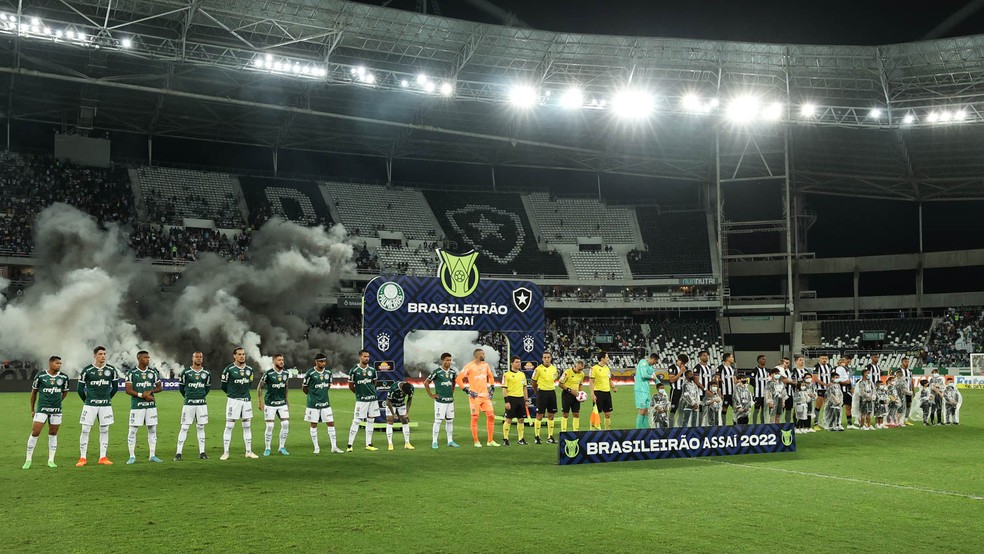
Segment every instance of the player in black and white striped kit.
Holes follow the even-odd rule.
[[[731,352],[727,352],[722,355],[722,363],[717,369],[717,373],[720,377],[722,400],[723,398],[721,418],[723,424],[726,424],[728,408],[733,405],[733,398],[736,374],[733,365],[733,356]]]
[[[881,384],[881,371],[878,366],[879,360],[879,354],[871,354],[871,361],[865,368],[870,370],[869,379],[876,388]]]
[[[668,376],[663,380],[672,383],[670,398],[671,412],[670,410],[669,424],[673,427],[678,427],[682,418],[682,411],[678,414],[678,410],[685,380],[686,365],[689,361],[689,357],[685,354],[679,354],[675,364],[668,369]]]
[[[909,420],[909,411],[912,405],[913,397],[912,370],[909,367],[910,362],[908,357],[904,357],[901,362],[901,378],[904,382],[906,391],[904,405],[901,410],[902,412],[900,419],[900,423],[909,426],[913,425]]]
[[[752,423],[765,423],[765,411],[764,407],[765,391],[766,385],[769,379],[769,370],[766,366],[767,359],[765,355],[759,355],[757,358],[757,366],[753,371],[752,376],[754,388],[753,394],[754,400]]]
[[[793,397],[795,390],[795,382],[791,377],[791,370],[790,372],[791,361],[788,356],[783,356],[780,364],[775,367],[779,370],[780,380],[785,386],[785,393],[786,397],[781,410],[784,415],[783,422],[788,423],[793,422],[792,408],[793,410]]]
[[[814,421],[819,422],[814,427],[815,431],[823,429],[819,424],[827,388],[824,384],[830,382],[831,370],[828,356],[824,354],[819,356],[819,361],[814,367],[814,373],[816,384],[816,389],[817,397],[814,416]]]

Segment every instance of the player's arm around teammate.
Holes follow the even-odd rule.
[[[57,444],[57,435],[62,419],[62,405],[69,392],[68,377],[60,373],[62,362],[61,358],[57,356],[50,356],[47,371],[38,373],[32,384],[32,390],[30,398],[30,406],[32,421],[32,429],[28,441],[26,459],[22,469],[30,469],[32,462],[33,452],[43,427],[47,422],[48,428],[48,467],[53,468],[57,467],[54,461]]]

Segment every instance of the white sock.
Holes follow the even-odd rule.
[[[33,454],[39,437],[30,434],[27,446],[26,461],[30,462],[32,460]]]
[[[441,420],[435,420],[433,425],[432,432],[432,442],[437,444],[438,440],[441,426]]]
[[[178,437],[177,446],[177,453],[182,453],[184,445],[187,439],[187,435],[190,427],[190,425],[186,425],[182,424],[180,428]]]
[[[410,443],[410,428],[408,423],[404,423],[402,426],[402,430],[404,437],[405,441],[405,445]]]
[[[317,453],[321,450],[320,449],[318,438],[318,431],[317,427],[310,427],[310,435],[314,448],[314,452]]]
[[[109,443],[109,425],[101,425],[99,432],[99,440],[100,458],[104,458],[107,456]]]
[[[328,435],[330,439],[332,449],[337,449],[337,444],[336,429],[333,425],[327,427]]]
[[[136,426],[130,426],[128,432],[127,441],[129,452],[130,457],[135,457],[135,452],[136,440],[138,429]]]
[[[270,450],[272,440],[274,427],[275,423],[272,421],[266,421],[265,425],[264,438],[264,444],[265,450]]]
[[[205,452],[206,447],[206,443],[205,424],[197,424],[197,434],[199,449],[200,454]]]
[[[82,425],[80,436],[80,458],[85,459],[87,458],[87,451],[88,445],[91,429],[91,425]]]
[[[351,447],[353,444],[359,430],[359,420],[354,420],[350,428],[348,442],[347,444]]]
[[[387,423],[386,428],[386,433],[387,441],[389,446],[392,446],[393,442],[393,424],[391,423]]]
[[[228,454],[229,450],[233,431],[235,423],[227,420],[223,435],[223,442],[224,454]]]
[[[157,425],[151,425],[147,427],[148,435],[149,457],[156,457],[157,433]]]
[[[453,439],[453,420],[446,420],[445,424],[447,439],[448,443],[454,442]]]
[[[57,448],[57,435],[48,434],[48,460],[50,464],[54,462],[55,455]]]
[[[289,431],[289,420],[281,420],[281,424],[279,440],[279,448],[284,450]]]
[[[246,452],[252,452],[252,443],[251,424],[250,420],[243,420],[242,425],[243,433],[243,437],[245,445]]]
[[[372,445],[372,437],[374,430],[374,420],[367,418],[366,423],[366,443],[365,441],[366,446]]]

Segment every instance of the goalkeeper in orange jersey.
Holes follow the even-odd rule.
[[[471,429],[475,448],[482,446],[478,436],[478,421],[480,412],[485,412],[487,425],[487,446],[497,447],[501,446],[493,440],[495,417],[490,395],[494,389],[494,375],[489,365],[485,361],[485,351],[477,348],[473,353],[473,360],[465,365],[456,378],[457,385],[469,396],[471,419]]]

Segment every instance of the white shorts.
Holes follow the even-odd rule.
[[[453,420],[455,415],[454,403],[445,403],[435,402],[435,420]]]
[[[252,405],[250,400],[237,399],[233,398],[227,398],[226,411],[226,420],[247,420],[252,418]]]
[[[46,413],[36,412],[33,419],[34,422],[42,423],[46,423],[46,422],[50,425],[61,425],[62,421],[63,413],[58,413],[50,414]]]
[[[185,405],[182,407],[181,418],[181,425],[191,425],[197,422],[197,424],[204,425],[208,423],[208,407],[204,404],[199,405]]]
[[[277,416],[281,420],[285,420],[289,419],[289,414],[288,405],[278,406],[268,406],[264,406],[264,416],[265,420],[270,421],[274,420]]]
[[[158,423],[158,411],[156,407],[154,408],[131,409],[129,416],[129,426],[156,426]]]
[[[328,423],[333,423],[333,411],[331,407],[325,408],[306,408],[305,410],[304,421],[312,423],[317,423],[321,422]]]
[[[401,417],[407,415],[407,409],[406,405],[402,406],[391,407],[387,404],[386,411],[388,417]]]
[[[377,418],[380,414],[378,401],[356,401],[355,406],[354,419],[361,420],[369,418]]]
[[[111,406],[92,406],[84,405],[80,418],[80,424],[92,426],[98,418],[100,426],[107,426],[114,423],[114,414]]]

